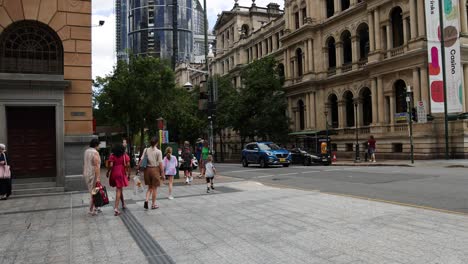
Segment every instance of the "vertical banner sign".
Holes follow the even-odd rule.
[[[463,108],[462,103],[463,94],[461,75],[461,65],[459,35],[460,28],[459,21],[459,0],[442,0],[444,6],[440,7],[437,0],[431,0],[426,2],[425,8],[426,14],[426,22],[428,45],[428,65],[430,92],[430,102],[432,113],[444,113],[444,96],[443,75],[442,70],[446,71],[447,106],[449,113],[461,112]],[[444,70],[442,65],[440,30],[439,8],[443,9],[444,35],[445,55]]]

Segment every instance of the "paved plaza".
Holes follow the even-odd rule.
[[[0,203],[0,263],[202,263],[318,263],[322,264],[359,263],[431,263],[468,264],[468,216],[396,205],[296,189],[270,187],[254,181],[225,181],[216,185],[214,193],[206,194],[206,185],[175,186],[175,200],[166,199],[166,185],[160,193],[159,210],[143,210],[143,193],[134,194],[131,187],[124,192],[129,208],[119,217],[114,217],[112,206],[106,206],[98,216],[92,217],[86,214],[89,199],[87,193],[81,193],[15,198]],[[109,196],[113,199],[114,193],[110,189]]]

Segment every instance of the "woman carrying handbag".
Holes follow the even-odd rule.
[[[118,144],[113,147],[112,154],[109,159],[110,164],[110,168],[108,172],[109,178],[109,185],[116,188],[116,195],[114,211],[114,215],[116,216],[120,215],[120,211],[118,209],[119,202],[122,201],[122,209],[126,209],[123,196],[123,187],[127,187],[128,185],[129,176],[127,168],[129,167],[130,160],[129,156],[125,153],[125,149],[122,144]]]
[[[0,200],[7,200],[8,198],[11,194],[12,187],[11,180],[11,173],[6,153],[5,154],[6,147],[4,144],[0,144]]]

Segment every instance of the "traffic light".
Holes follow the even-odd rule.
[[[414,122],[417,122],[418,120],[416,108],[413,107],[411,110],[411,117]]]

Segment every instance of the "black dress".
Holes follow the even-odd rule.
[[[5,194],[8,198],[11,194],[12,187],[11,180],[11,179],[0,179],[0,196],[4,196]],[[6,154],[4,152],[3,156],[1,153],[0,156],[0,162],[3,161],[5,161]],[[8,163],[8,159],[7,157],[7,161]]]

